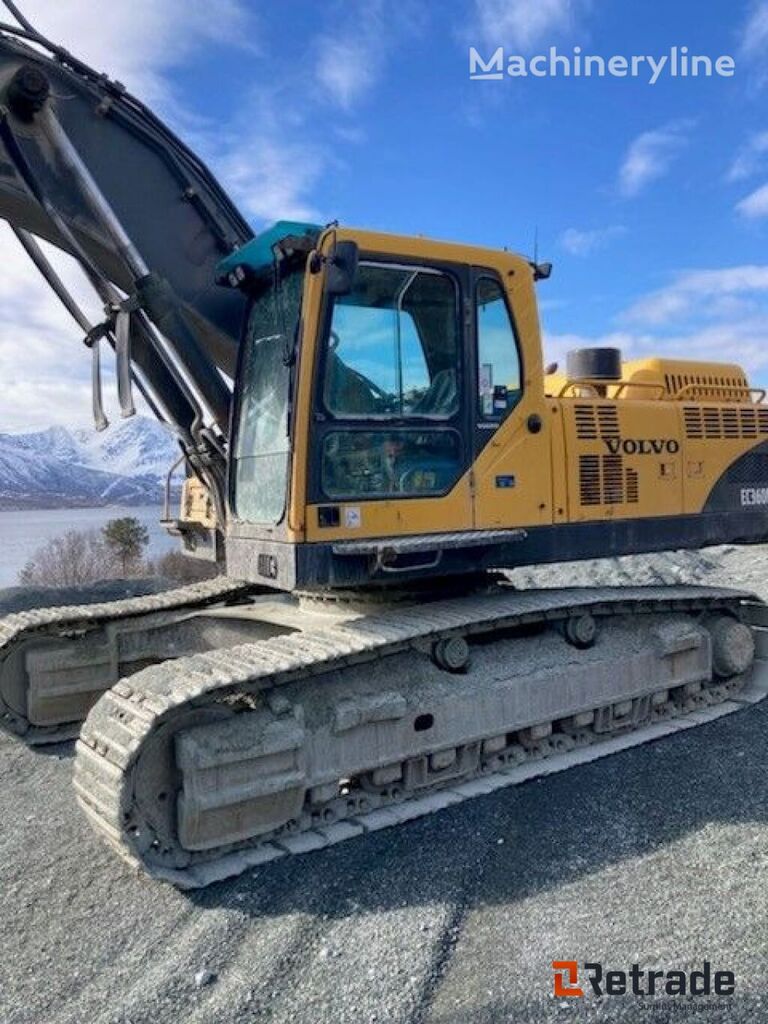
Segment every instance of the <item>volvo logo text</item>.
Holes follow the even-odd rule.
[[[677,454],[680,450],[680,443],[675,439],[638,439],[604,438],[605,444],[612,455],[624,454],[628,455]]]

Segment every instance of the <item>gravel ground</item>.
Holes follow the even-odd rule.
[[[768,864],[768,765],[764,754],[768,706],[761,705],[690,732],[479,799],[392,831],[379,832],[313,855],[282,861],[198,893],[185,894],[132,873],[101,845],[77,811],[70,787],[72,748],[67,745],[35,753],[0,733],[0,1023],[5,1024],[112,1024],[240,1022],[467,1024],[580,1020],[756,1022],[768,1019],[768,908],[764,895]],[[690,580],[734,584],[768,594],[768,551],[727,549],[516,572],[515,582],[542,585]],[[695,969],[705,960],[737,975],[734,998],[654,999],[627,996],[558,1000],[552,997],[552,959],[600,960],[609,968]]]

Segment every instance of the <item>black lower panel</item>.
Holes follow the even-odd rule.
[[[410,579],[422,579],[528,565],[679,549],[693,549],[725,543],[748,544],[768,542],[768,507],[743,510],[629,520],[601,521],[529,528],[522,540],[480,548],[445,550],[437,565],[427,569],[411,569],[405,572],[389,573],[379,570],[372,576],[373,560],[367,556],[352,557],[335,555],[330,544],[306,544],[296,548],[298,587],[352,587],[371,582],[401,586]]]
[[[751,510],[754,514],[762,505],[764,514],[768,515],[768,447],[768,443],[761,443],[737,459],[723,474],[717,482],[710,493],[705,506],[705,512],[722,512],[729,513],[735,510]]]

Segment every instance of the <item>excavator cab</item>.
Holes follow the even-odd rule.
[[[249,523],[279,524],[287,512],[290,435],[289,413],[302,337],[313,327],[317,342],[312,379],[315,442],[308,468],[321,495],[331,500],[355,500],[445,493],[459,476],[462,359],[456,283],[448,275],[426,266],[414,268],[366,260],[340,272],[336,247],[327,261],[315,258],[314,273],[326,272],[322,301],[315,324],[302,317],[302,298],[314,263],[295,248],[274,267],[266,280],[256,280],[249,309],[238,380],[230,495],[233,515]],[[357,244],[347,241],[347,252],[358,252]]]
[[[430,241],[282,221],[222,261],[217,280],[248,295],[237,377],[231,436],[226,549],[229,572],[259,582],[270,578],[281,588],[362,585],[372,575],[381,583],[444,570],[447,555],[442,538],[420,553],[430,525],[439,520],[455,531],[471,531],[476,514],[471,484],[474,462],[525,398],[535,404],[543,399],[543,388],[534,386],[537,358],[528,358],[532,385],[525,391],[522,379],[522,344],[512,311],[513,301],[531,314],[533,270],[519,256]],[[473,554],[462,559],[455,552],[451,571],[471,571]],[[517,296],[510,296],[504,279],[518,275]],[[548,473],[542,464],[541,481],[548,487]]]

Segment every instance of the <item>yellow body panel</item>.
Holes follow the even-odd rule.
[[[628,361],[623,364],[623,377],[626,381],[644,386],[648,390],[652,385],[662,389],[664,398],[698,398],[733,401],[748,401],[748,381],[742,368],[735,364],[675,359],[647,358],[642,360]],[[619,397],[632,398],[641,397],[640,388],[628,387]]]
[[[761,405],[762,394],[751,390],[743,370],[737,365],[651,358],[623,364],[621,381],[569,381],[562,372],[544,376],[534,276],[530,263],[517,255],[478,247],[331,227],[318,241],[318,250],[327,256],[336,241],[356,241],[363,258],[382,257],[494,270],[504,286],[516,329],[522,362],[522,398],[501,424],[474,424],[485,442],[469,467],[446,495],[374,498],[307,503],[312,464],[320,455],[312,450],[313,401],[325,311],[324,273],[306,274],[302,310],[302,331],[294,394],[289,497],[285,519],[268,530],[287,542],[309,544],[438,533],[603,522],[701,513],[717,481],[738,458],[768,439],[768,406]],[[195,481],[187,481],[184,500],[185,515],[211,523],[211,513]],[[331,505],[338,514],[338,526],[320,525],[319,508]]]
[[[338,231],[338,239],[353,238],[364,254],[396,254],[403,258],[490,268],[504,281],[518,332],[523,364],[524,396],[447,496],[340,502],[340,526],[319,528],[316,506],[302,514],[308,458],[309,400],[318,336],[310,329],[304,335],[295,446],[291,523],[296,539],[303,524],[306,541],[319,542],[463,530],[509,528],[603,520],[670,516],[701,511],[713,486],[730,464],[760,441],[760,426],[738,438],[723,427],[722,437],[691,437],[686,428],[686,408],[711,409],[707,416],[733,415],[735,403],[758,415],[744,371],[736,365],[650,358],[623,364],[622,382],[601,387],[570,385],[563,374],[543,376],[541,339],[533,277],[528,262],[509,253],[418,238],[396,238],[378,233]],[[319,324],[322,297],[318,279],[311,279],[305,296],[306,324]],[[538,416],[543,427],[537,434],[529,430],[529,418]],[[514,479],[514,487],[499,488],[498,477]],[[594,416],[594,430],[583,427]]]
[[[552,523],[553,518],[551,441],[546,426],[548,407],[541,384],[543,370],[538,313],[530,266],[507,253],[486,253],[474,260],[476,264],[495,270],[506,285],[507,297],[517,327],[523,367],[523,395],[520,402],[497,430],[476,459],[473,469],[474,483],[473,527],[477,529],[496,529],[510,526],[532,526]],[[515,487],[499,489],[496,482],[498,476],[514,477]],[[528,422],[531,417],[538,417],[543,428],[537,433],[529,431]]]
[[[368,537],[398,537],[417,534],[466,530],[472,528],[472,507],[469,482],[469,474],[465,474],[445,497],[328,502],[338,506],[341,511],[341,523],[339,527],[319,528],[316,508],[310,505],[306,533],[307,540],[329,542],[347,539],[353,540]],[[347,526],[350,517],[359,525]]]
[[[562,399],[560,403],[562,423],[565,435],[566,472],[568,476],[569,511],[568,520],[574,522],[596,519],[629,518],[679,514],[683,508],[683,481],[679,407],[671,402],[627,401],[582,401],[578,399]],[[624,453],[622,445],[626,440],[653,442],[664,450],[631,456]]]
[[[437,497],[370,500],[337,503],[341,511],[339,527],[318,527],[317,506],[309,506],[302,517],[306,492],[311,394],[318,352],[322,299],[320,275],[310,279],[304,297],[304,326],[295,437],[291,514],[289,520],[297,539],[301,522],[305,541],[329,542],[367,537],[397,537],[420,533],[455,531],[492,526],[498,518],[523,520],[529,525],[550,519],[551,483],[541,468],[550,466],[547,437],[540,440],[541,466],[529,477],[530,487],[504,498],[510,504],[500,511],[479,494],[488,495],[496,473],[507,473],[510,460],[519,466],[522,443],[530,453],[530,434],[521,428],[523,418],[535,411],[545,414],[544,395],[539,385],[542,370],[538,317],[529,264],[524,259],[511,253],[415,237],[408,238],[372,232],[341,230],[334,232],[338,240],[353,239],[367,256],[396,254],[400,258],[495,269],[505,283],[510,307],[514,310],[522,345],[525,388],[525,398],[502,428],[506,440],[491,442],[471,470],[463,475],[447,495]],[[318,245],[326,251],[332,241],[328,232]],[[346,526],[347,509],[352,509],[355,523],[354,527]],[[522,339],[535,339],[533,346]]]
[[[303,333],[301,347],[298,358],[290,479],[290,490],[287,514],[287,524],[288,539],[297,543],[308,538],[306,530],[307,504],[307,479],[310,455],[309,440],[313,410],[312,405],[312,393],[323,302],[323,284],[321,275],[307,274],[305,282],[303,301]]]
[[[731,464],[760,443],[756,436],[697,439],[686,436],[682,404],[670,401],[648,402],[585,401],[565,399],[556,402],[522,404],[505,422],[479,456],[472,468],[445,497],[340,502],[342,524],[346,523],[346,509],[352,509],[355,527],[318,528],[315,507],[309,509],[306,539],[324,541],[370,537],[394,537],[433,532],[524,527],[559,523],[669,516],[701,512],[714,485]],[[575,408],[618,410],[619,433],[587,438],[578,436],[575,414]],[[658,452],[650,448],[637,454],[613,453],[608,444],[622,439],[664,445]],[[531,435],[526,426],[527,413],[541,407],[544,430]],[[517,485],[511,489],[498,489],[496,475],[514,476]],[[733,405],[709,405],[710,414],[733,411]],[[768,407],[761,436],[768,441]]]

